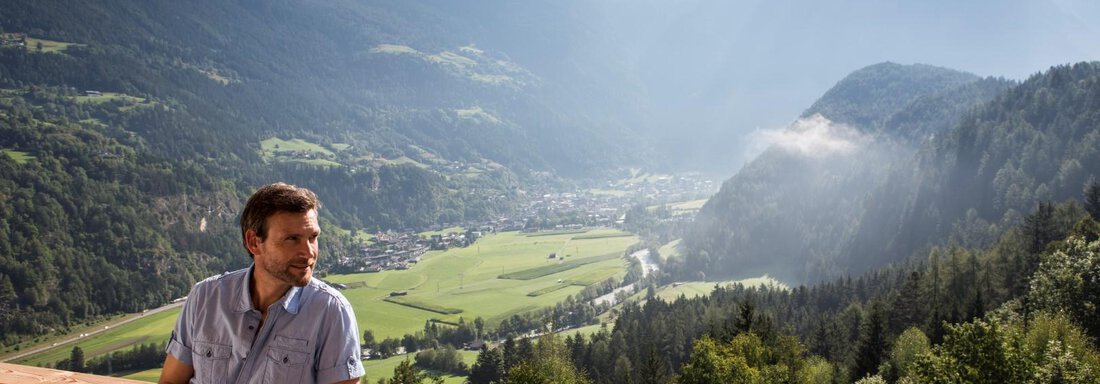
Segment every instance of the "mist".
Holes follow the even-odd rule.
[[[569,61],[611,71],[608,77],[630,85],[615,93],[626,95],[654,138],[655,145],[674,169],[706,168],[727,175],[732,175],[760,149],[753,141],[753,132],[783,129],[825,91],[850,72],[875,63],[889,61],[905,64],[924,63],[989,76],[1020,80],[1052,65],[1100,58],[1100,46],[1090,43],[1100,39],[1100,28],[1085,15],[1100,15],[1100,5],[1084,1],[1060,1],[1051,3],[978,1],[962,3],[943,1],[912,3],[849,1],[822,3],[811,2],[727,1],[694,0],[690,1],[621,1],[566,5],[579,23],[573,26],[578,32],[569,40]],[[545,54],[556,54],[553,44]]]

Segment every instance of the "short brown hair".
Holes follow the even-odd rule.
[[[283,212],[303,213],[312,210],[320,210],[321,204],[314,192],[308,189],[280,182],[260,187],[248,200],[242,213],[240,221],[242,236],[242,241],[245,241],[245,232],[250,229],[261,239],[266,238],[266,219],[276,213]]]

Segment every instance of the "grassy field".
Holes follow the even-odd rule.
[[[714,290],[716,286],[727,286],[735,284],[741,284],[747,286],[756,286],[767,285],[777,287],[784,289],[790,289],[785,284],[765,275],[760,277],[738,280],[715,282],[706,282],[702,281],[688,282],[683,282],[671,285],[667,285],[657,290],[657,296],[666,301],[673,301],[682,295],[689,298],[709,295]]]
[[[331,144],[331,149],[319,144],[313,143],[300,139],[285,140],[275,137],[261,141],[261,156],[267,161],[290,162],[298,162],[321,167],[338,167],[344,165],[331,159],[335,158],[335,152],[348,148],[349,144]]]
[[[579,334],[583,334],[587,336],[590,336],[597,333],[606,328],[609,333],[612,329],[614,324],[596,324],[562,331],[557,333],[557,336],[563,339],[567,337],[571,337]]]
[[[463,227],[457,226],[451,227],[442,229],[437,231],[430,231],[420,232],[418,235],[425,237],[429,237],[433,235],[442,235],[453,232],[456,233],[465,233],[466,230]]]
[[[390,159],[378,158],[374,160],[380,164],[389,165],[397,165],[410,164],[420,168],[426,169],[430,167],[429,166],[406,156],[401,156],[395,159]]]
[[[29,161],[35,160],[35,157],[30,155],[26,152],[7,149],[0,149],[0,154],[6,155],[11,159],[17,164],[25,164]]]
[[[376,382],[380,377],[392,378],[394,368],[407,358],[412,361],[414,354],[411,355],[402,355],[380,360],[368,360],[363,362],[366,373],[367,382]],[[150,382],[155,382],[158,380],[161,370],[160,368],[137,372],[123,376],[125,378]],[[474,351],[459,351],[468,366],[472,366],[476,361],[478,352]],[[465,376],[443,375],[444,383],[449,384],[462,384],[465,380]]]
[[[701,199],[674,204],[673,203],[670,207],[674,214],[675,213],[685,211],[696,211],[702,208],[704,204],[709,200],[707,199]]]
[[[671,258],[678,257],[680,256],[680,246],[682,239],[677,239],[661,246],[658,250],[662,262]]]
[[[83,44],[77,44],[27,37],[26,40],[26,49],[31,52],[38,52],[38,44],[42,43],[42,52],[47,53],[58,53],[65,50],[70,46],[77,45],[75,46],[80,46]]]
[[[575,240],[576,233],[569,233],[530,237],[514,231],[485,235],[471,247],[424,254],[421,262],[409,270],[345,275],[330,275],[325,279],[332,282],[358,285],[362,287],[343,290],[344,294],[354,306],[361,330],[372,329],[376,338],[399,337],[422,329],[425,322],[432,319],[456,323],[460,317],[469,322],[481,315],[490,327],[495,327],[502,320],[515,314],[553,305],[581,291],[584,285],[625,275],[626,262],[621,258],[604,256],[610,254],[622,255],[626,248],[638,240],[634,237],[602,237],[597,239]],[[568,260],[585,260],[590,262],[572,268],[523,280],[501,279],[501,275],[557,265],[560,261],[547,259],[549,253],[562,253],[567,250],[572,255]],[[399,300],[440,308],[455,309],[463,312],[449,315],[387,301],[390,292],[407,291]],[[588,233],[603,234],[622,233],[614,230],[596,230]]]
[[[100,104],[118,100],[132,104],[143,104],[147,103],[147,99],[114,92],[101,92],[101,94],[97,96],[81,95],[75,97],[75,101],[79,103]]]
[[[573,237],[574,240],[589,240],[606,238],[619,237],[629,237],[634,235],[627,233],[600,233],[596,234],[584,234]]]
[[[455,323],[461,318],[470,321],[479,316],[484,318],[488,327],[495,328],[501,321],[513,315],[554,305],[581,291],[585,285],[613,277],[620,278],[625,275],[626,261],[620,257],[606,255],[620,255],[638,239],[633,236],[611,236],[623,232],[607,229],[588,231],[596,237],[589,239],[574,239],[580,233],[563,233],[532,237],[516,232],[489,234],[470,247],[428,252],[412,269],[347,275],[328,275],[326,281],[349,284],[354,287],[342,291],[355,308],[360,330],[372,329],[376,338],[398,337],[421,330],[426,322],[433,319]],[[178,309],[148,316],[75,343],[62,346],[14,363],[30,365],[51,364],[68,357],[73,345],[80,346],[88,359],[113,351],[127,349],[136,343],[166,342],[178,314]],[[547,259],[549,253],[562,254],[567,251],[572,255],[567,260],[587,260],[585,264],[566,270],[525,280],[499,279],[499,275],[554,265],[559,261]],[[408,295],[398,298],[403,304],[386,301],[392,291],[406,291]],[[140,378],[156,377],[157,372],[144,371],[132,374]],[[438,312],[421,308],[444,308]],[[387,376],[393,372],[390,365]],[[529,296],[533,291],[540,294]]]
[[[265,157],[269,155],[274,155],[280,152],[289,152],[302,151],[315,152],[327,156],[334,156],[333,152],[318,144],[313,143],[300,139],[284,140],[274,137],[261,141],[261,147]]]
[[[585,265],[602,261],[615,259],[621,256],[621,253],[612,252],[607,254],[584,258],[572,258],[567,261],[560,261],[546,265],[500,275],[498,278],[503,279],[530,280],[570,270]]]
[[[380,377],[392,378],[394,368],[407,359],[414,362],[414,354],[394,356],[387,359],[377,360],[369,360],[363,362],[366,372],[367,382],[376,382]],[[478,351],[465,351],[463,350],[459,352],[467,366],[472,366],[476,361]],[[464,382],[467,377],[461,376],[443,375],[444,383],[449,384],[460,384]]]
[[[74,344],[70,344],[49,350],[45,353],[34,355],[26,359],[14,361],[14,363],[27,365],[52,364],[69,356],[73,346],[79,346],[84,352],[87,359],[113,351],[129,349],[135,344],[144,343],[162,343],[166,342],[175,324],[179,309],[173,309],[151,315],[145,318],[134,321],[85,339]]]

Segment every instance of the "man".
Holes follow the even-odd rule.
[[[317,213],[320,203],[312,191],[281,183],[261,187],[249,199],[240,218],[244,245],[254,259],[251,267],[207,279],[195,285],[181,312],[167,348],[167,356],[159,383],[355,383],[364,372],[360,359],[357,324],[351,306],[341,294],[320,281],[311,278],[318,255],[319,227]]]

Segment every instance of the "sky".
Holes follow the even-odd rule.
[[[790,124],[821,95],[848,74],[863,67],[886,61],[904,64],[922,63],[991,76],[1022,80],[1054,65],[1100,59],[1100,21],[1100,1],[940,1],[728,1],[706,0],[662,1],[621,0],[605,4],[606,33],[616,41],[625,41],[623,61],[633,68],[660,109],[668,124],[695,124],[733,140],[757,130],[780,129]]]

